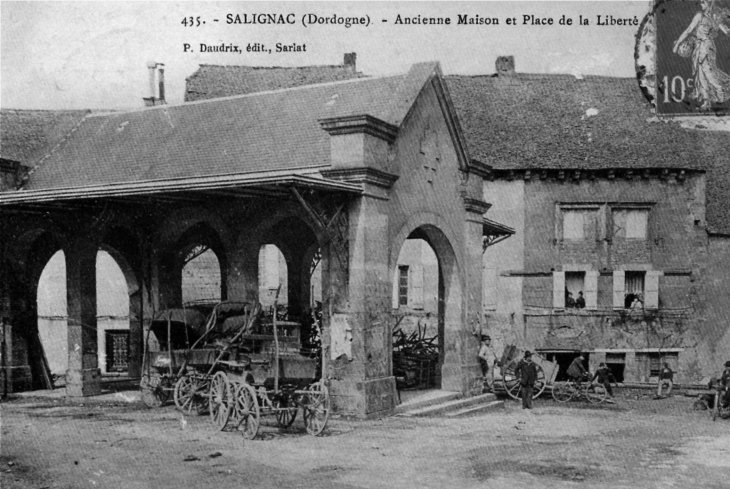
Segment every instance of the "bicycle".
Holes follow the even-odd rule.
[[[608,394],[607,390],[603,384],[588,382],[584,385],[572,380],[567,382],[558,382],[554,383],[552,393],[553,398],[559,402],[566,403],[573,399],[580,400],[587,400],[588,402],[597,404],[606,401]]]

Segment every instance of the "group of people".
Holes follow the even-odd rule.
[[[578,297],[574,299],[572,292],[568,291],[566,287],[565,296],[565,308],[577,308],[581,309],[586,307],[586,302],[582,291],[578,291]]]
[[[566,372],[570,379],[579,386],[584,380],[603,385],[606,390],[609,399],[613,399],[614,395],[612,384],[617,382],[606,362],[601,362],[592,377],[585,366],[585,355],[581,352],[571,363]],[[528,349],[515,368],[515,374],[520,382],[520,393],[523,409],[532,409],[532,399],[539,372],[537,364],[532,360],[532,353]],[[481,344],[478,357],[482,370],[485,392],[493,391],[494,375],[494,368],[501,365],[491,346],[491,337],[487,335],[481,335]],[[674,383],[674,372],[667,362],[664,362],[659,372],[657,397],[661,397],[664,391],[666,396],[671,394]],[[730,405],[730,360],[724,363],[724,370],[719,381],[724,390],[723,399],[723,405]]]

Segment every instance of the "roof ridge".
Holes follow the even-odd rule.
[[[231,68],[242,68],[265,69],[294,69],[317,68],[349,68],[349,65],[339,64],[341,65],[320,65],[288,66],[265,66],[243,65],[232,65],[210,64],[199,64],[199,68],[204,66],[208,67]]]
[[[173,108],[213,103],[217,102],[250,98],[294,91],[303,91],[316,88],[328,86],[342,85],[350,83],[362,83],[387,79],[402,78],[406,74],[391,75],[376,77],[363,77],[316,84],[312,84],[267,91],[255,92],[246,94],[229,96],[198,100],[173,104],[168,104],[149,107],[143,107],[124,111],[97,113],[88,115],[90,117],[95,117],[113,115],[117,114],[120,115]]]

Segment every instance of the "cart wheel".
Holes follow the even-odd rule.
[[[233,408],[233,415],[237,424],[237,428],[241,431],[244,438],[250,440],[255,438],[258,432],[260,421],[260,412],[255,390],[248,383],[240,383],[236,385],[235,396],[235,400]]]
[[[177,409],[183,413],[188,415],[194,413],[199,415],[206,411],[208,400],[208,391],[206,382],[202,379],[196,376],[183,375],[176,383],[174,389],[174,400]]]
[[[323,381],[312,384],[307,388],[308,392],[305,397],[305,402],[303,405],[303,417],[305,426],[308,433],[314,436],[320,435],[325,428],[328,420],[331,408],[329,392]]]
[[[505,390],[509,396],[516,400],[520,400],[520,392],[521,388],[520,383],[520,378],[515,371],[518,361],[519,360],[513,360],[502,369],[502,379]],[[546,377],[543,369],[537,364],[537,378],[534,385],[532,398],[535,399],[543,393],[546,387]]]
[[[552,395],[556,401],[565,403],[570,401],[574,395],[575,391],[572,386],[565,382],[557,382],[553,384]]]
[[[209,399],[210,417],[216,427],[220,430],[224,429],[230,416],[232,401],[231,387],[228,381],[227,375],[223,372],[217,372],[213,377],[211,381],[209,393]]]
[[[140,383],[141,395],[141,399],[146,406],[150,408],[159,408],[168,400],[168,392],[164,390],[161,375],[154,373],[149,375],[147,374],[143,375]]]
[[[601,403],[605,401],[607,397],[607,391],[604,385],[600,384],[588,384],[585,388],[584,392],[585,396],[589,402],[594,403]]]
[[[298,409],[295,403],[290,398],[280,398],[282,399],[277,399],[272,403],[275,410],[276,421],[278,426],[282,428],[287,428],[292,425],[296,418]]]

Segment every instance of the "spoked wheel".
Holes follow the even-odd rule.
[[[169,396],[168,392],[164,388],[160,374],[153,373],[143,375],[140,383],[141,397],[142,400],[145,405],[150,408],[157,408],[163,405],[167,400]]]
[[[330,414],[331,404],[328,388],[322,380],[318,382],[310,385],[307,389],[309,392],[304,396],[303,415],[305,427],[308,433],[314,436],[320,435],[325,428]]]
[[[254,439],[257,435],[260,423],[260,416],[259,407],[255,391],[252,386],[246,383],[237,383],[235,390],[233,407],[231,416],[245,439]]]
[[[588,401],[592,403],[600,403],[605,401],[607,397],[607,390],[603,384],[588,384],[585,388],[584,394]]]
[[[562,382],[557,382],[553,385],[552,394],[553,397],[556,401],[565,403],[571,400],[575,392],[573,388],[568,383]]]
[[[232,398],[231,387],[228,381],[227,375],[223,372],[217,372],[213,377],[210,384],[209,397],[210,417],[216,427],[220,430],[224,429],[229,419],[232,405]]]
[[[516,400],[521,398],[520,392],[521,388],[520,381],[520,377],[516,371],[518,360],[513,360],[502,369],[502,379],[505,390],[509,396]],[[537,364],[537,378],[534,385],[532,398],[535,399],[543,393],[546,387],[546,377],[543,369]]]
[[[291,399],[284,397],[273,401],[273,406],[275,410],[276,421],[278,426],[282,428],[287,428],[292,425],[296,418],[298,409],[295,403]]]
[[[201,414],[207,410],[208,402],[208,387],[207,382],[202,378],[197,376],[183,375],[176,383],[174,389],[174,400],[177,409],[185,414]]]

